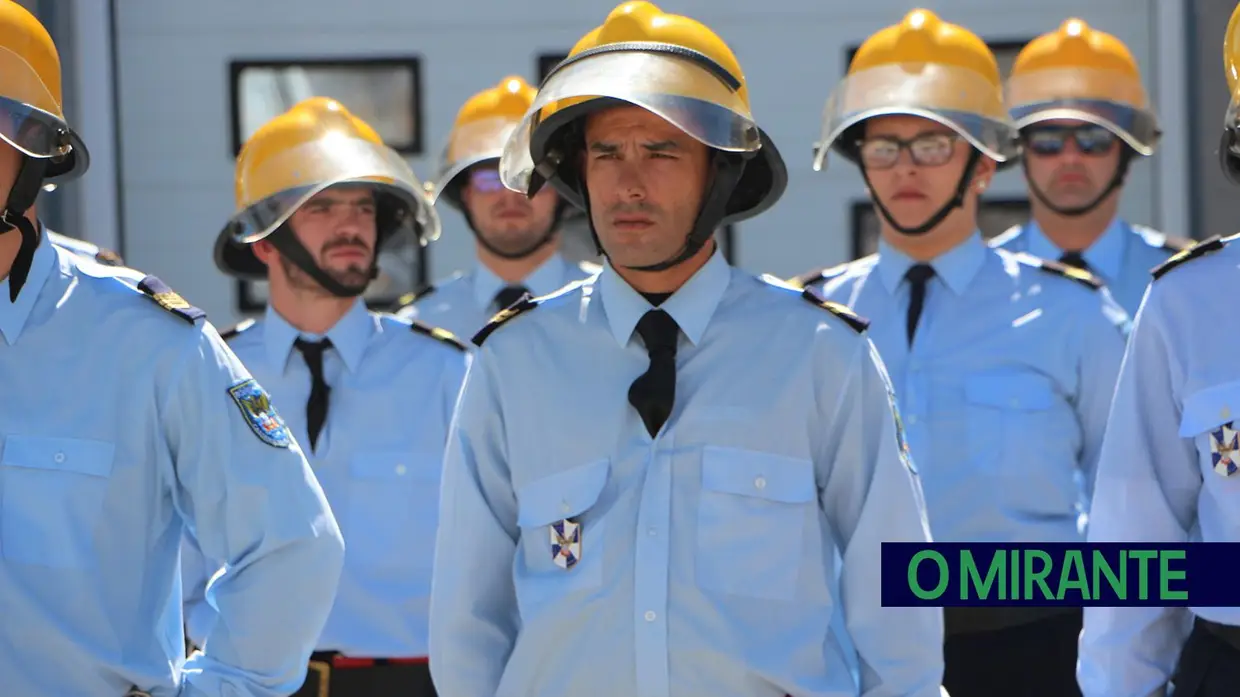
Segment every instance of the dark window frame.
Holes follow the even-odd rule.
[[[361,69],[374,68],[402,68],[408,70],[413,80],[410,109],[413,119],[413,132],[409,134],[407,142],[387,144],[405,156],[424,156],[426,146],[423,90],[422,57],[416,54],[386,56],[332,57],[232,58],[228,65],[228,94],[230,113],[230,138],[233,158],[238,155],[244,142],[242,134],[239,93],[242,74],[248,68],[284,69],[293,67]]]

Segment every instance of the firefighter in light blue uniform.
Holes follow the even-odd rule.
[[[1008,108],[1021,133],[1024,172],[1031,196],[1032,220],[998,235],[990,244],[1012,251],[1021,251],[1088,270],[1105,282],[1115,299],[1130,315],[1135,313],[1149,280],[1150,270],[1187,246],[1189,241],[1143,226],[1128,223],[1117,216],[1123,182],[1134,159],[1154,154],[1160,134],[1157,119],[1148,102],[1138,67],[1128,48],[1117,37],[1092,28],[1079,19],[1068,19],[1059,28],[1030,42],[1016,58],[1007,86]]]
[[[880,546],[883,541],[928,541],[916,476],[905,452],[889,383],[858,318],[840,306],[730,268],[712,236],[721,223],[753,217],[776,202],[787,184],[780,153],[751,118],[743,73],[729,47],[707,27],[644,2],[628,2],[582,39],[548,80],[506,148],[501,166],[508,187],[525,192],[535,171],[591,214],[590,223],[608,258],[602,273],[546,298],[517,303],[474,337],[479,348],[461,397],[446,460],[431,614],[431,670],[443,695],[587,695],[607,697],[798,695],[940,697],[942,620],[939,609],[880,606]],[[841,613],[862,667],[859,686],[830,622]],[[638,243],[615,216],[646,221]],[[677,125],[655,114],[675,107]]]
[[[958,542],[1081,541],[1081,526],[1129,319],[1093,275],[1057,263],[987,247],[976,227],[976,201],[998,166],[1015,155],[1014,129],[1002,103],[998,66],[988,47],[977,36],[922,9],[862,43],[844,80],[830,96],[816,164],[823,165],[830,149],[860,168],[880,217],[879,254],[796,279],[871,320],[872,339],[891,374],[913,456],[922,472],[931,531],[937,541]],[[1000,694],[1072,694],[1079,613],[1046,608],[948,608],[944,687],[955,697]],[[1044,654],[1032,662],[1022,647],[1035,647]],[[908,72],[907,65],[925,66],[920,72]]]
[[[460,109],[444,151],[439,178],[432,194],[436,202],[444,202],[461,213],[475,238],[477,258],[475,267],[401,299],[397,316],[407,319],[415,318],[465,337],[474,336],[494,314],[506,308],[527,292],[534,296],[547,295],[573,281],[588,277],[601,270],[596,264],[570,262],[559,253],[560,226],[566,219],[579,214],[549,187],[530,199],[504,188],[497,169],[504,142],[532,103],[536,90],[518,76],[507,76],[496,85],[474,95]]]
[[[49,230],[45,230],[46,235],[51,243],[85,258],[106,266],[124,266],[123,259],[115,252],[86,241],[74,238]]]
[[[1100,459],[1089,541],[1145,543],[1240,542],[1240,363],[1235,359],[1240,332],[1232,319],[1240,287],[1240,242],[1234,234],[1227,238],[1213,237],[1171,258],[1156,271],[1135,319]],[[1161,608],[1157,607],[1086,608],[1078,678],[1085,697],[1144,697],[1171,693],[1178,697],[1232,697],[1240,684],[1240,607]],[[1220,153],[1225,174],[1232,184],[1240,185],[1240,9],[1235,9],[1227,28],[1224,49],[1225,69],[1232,95],[1226,115]]]
[[[441,466],[451,415],[471,357],[464,344],[442,329],[369,311],[362,296],[371,282],[378,253],[404,236],[423,242],[438,235],[439,221],[420,184],[398,153],[383,144],[371,127],[334,100],[312,97],[265,124],[247,142],[237,160],[237,213],[216,239],[216,263],[224,274],[248,278],[264,272],[271,291],[265,316],[224,333],[230,345],[284,408],[291,429],[303,446],[343,527],[347,549],[340,589],[313,656],[307,681],[295,695],[433,697],[427,664],[427,621]],[[215,566],[191,548],[186,551],[187,596],[192,600],[188,634],[194,641],[218,624],[203,591]]]
[[[3,194],[5,228],[0,239],[0,391],[0,594],[0,694],[120,697],[125,694],[278,697],[297,688],[337,587],[344,552],[339,528],[302,452],[265,392],[198,311],[156,278],[98,264],[54,244],[35,218],[33,203],[45,179],[64,183],[88,168],[87,151],[59,113],[59,95],[31,87],[61,84],[55,45],[37,20],[13,1],[0,0],[0,176],[14,185]],[[232,570],[216,579],[213,598],[222,621],[206,639],[206,651],[185,658],[179,564],[183,533]]]

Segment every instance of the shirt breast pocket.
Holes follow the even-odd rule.
[[[1184,399],[1179,436],[1193,439],[1197,451],[1203,477],[1225,478],[1231,480],[1233,487],[1240,487],[1240,467],[1240,439],[1233,411],[1240,409],[1240,380],[1201,389]]]
[[[100,441],[64,438],[10,436],[5,439],[0,465],[0,555],[10,562],[66,569],[86,569],[96,566],[94,539],[107,495],[115,450],[114,444]]]
[[[610,475],[610,461],[605,459],[574,467],[527,483],[517,491],[521,552],[517,565],[517,592],[522,606],[531,610],[546,603],[556,601],[569,593],[595,590],[602,584],[606,528],[606,519],[596,507]]]
[[[1030,447],[1036,447],[1037,439],[1053,437],[1060,434],[1050,433],[1052,411],[1058,398],[1049,379],[1033,372],[1003,371],[968,376],[965,381],[966,420],[971,460],[986,470],[997,472],[1010,468],[1020,471],[1027,463]]]
[[[699,502],[696,559],[696,576],[699,587],[734,595],[775,600],[792,600],[795,596],[802,565],[807,557],[803,549],[806,528],[817,521],[817,490],[812,462],[805,460],[733,448],[705,447],[702,457],[702,489]]]
[[[346,558],[358,565],[371,569],[387,569],[404,572],[431,569],[437,520],[442,457],[436,453],[401,451],[370,451],[356,454],[349,462],[350,476],[346,518],[342,530],[346,538]]]

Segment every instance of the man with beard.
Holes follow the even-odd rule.
[[[536,296],[547,295],[569,283],[598,272],[595,264],[572,265],[559,254],[559,226],[572,209],[549,187],[530,199],[502,186],[497,168],[504,142],[532,102],[537,91],[518,76],[507,76],[497,85],[472,96],[459,111],[444,154],[440,177],[433,195],[462,213],[476,240],[477,264],[474,269],[402,300],[399,317],[420,319],[463,336],[473,336],[495,313],[512,305],[526,292]]]
[[[237,211],[218,236],[215,259],[221,271],[240,278],[265,278],[271,287],[265,317],[225,333],[231,346],[289,415],[287,423],[304,449],[345,532],[346,556],[340,588],[298,696],[363,697],[400,694],[421,697],[434,694],[427,667],[427,609],[441,463],[451,414],[470,356],[461,343],[443,330],[369,311],[361,296],[376,273],[376,252],[402,234],[433,240],[440,224],[419,182],[399,154],[384,145],[372,128],[334,100],[312,97],[264,125],[246,142],[236,162]],[[185,575],[191,605],[186,627],[195,644],[216,624],[207,580],[220,565],[188,548]]]
[[[985,245],[976,224],[978,199],[999,165],[1015,156],[1015,128],[1004,107],[998,65],[988,46],[972,32],[919,9],[867,39],[856,53],[846,77],[829,97],[815,160],[820,169],[830,150],[859,167],[880,220],[879,254],[802,278],[825,295],[872,319],[871,336],[893,380],[912,455],[922,470],[931,533],[938,542],[1078,541],[1116,377],[1124,348],[1127,316],[1088,272]],[[944,686],[953,697],[1074,695],[1077,637],[1082,623],[1079,609],[947,607]]]
[[[881,607],[879,578],[881,541],[928,542],[917,479],[906,454],[886,375],[856,314],[797,289],[729,267],[714,232],[729,221],[752,219],[777,202],[788,182],[781,154],[753,119],[744,73],[732,50],[709,26],[640,1],[623,3],[580,40],[547,79],[505,147],[500,167],[505,186],[533,195],[548,185],[584,211],[607,264],[600,273],[547,297],[521,300],[475,335],[476,355],[458,409],[447,454],[431,614],[432,671],[443,694],[455,697],[857,695],[859,688],[831,619],[842,615],[860,670],[859,687],[863,694],[940,697],[942,616],[937,608]]]
[[[1130,315],[1135,313],[1149,280],[1149,270],[1188,245],[1190,241],[1118,219],[1117,212],[1124,181],[1134,158],[1152,156],[1161,133],[1141,81],[1138,67],[1128,48],[1114,36],[1092,28],[1080,19],[1068,19],[1058,29],[1032,40],[1017,56],[1007,86],[1007,106],[1020,131],[1025,178],[1031,195],[1032,220],[997,236],[990,244],[1089,270],[1105,282],[1113,296]]]

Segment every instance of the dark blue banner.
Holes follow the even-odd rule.
[[[1111,543],[1032,543],[1010,544],[974,543],[886,543],[881,544],[882,580],[882,605],[897,607],[920,606],[1155,606],[1240,607],[1240,543],[1143,544]]]

